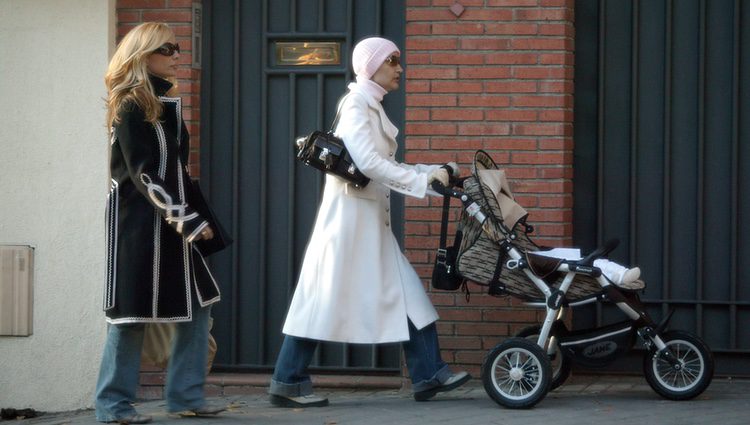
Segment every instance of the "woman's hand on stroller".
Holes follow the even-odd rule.
[[[428,186],[434,187],[433,182],[439,182],[442,186],[447,187],[449,183],[449,173],[445,168],[441,167],[436,169],[431,172],[428,178]]]
[[[456,178],[460,177],[460,170],[458,164],[455,162],[451,161],[443,165],[442,168],[445,168],[449,173],[451,177]]]

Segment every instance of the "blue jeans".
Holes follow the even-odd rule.
[[[411,380],[415,392],[427,390],[440,385],[451,376],[451,372],[447,364],[441,358],[435,322],[418,331],[409,320],[410,341],[402,343]],[[269,390],[270,394],[292,397],[302,396],[312,394],[312,383],[307,370],[319,341],[286,335],[283,342],[277,361]]]
[[[144,335],[144,324],[137,324],[126,324],[108,325],[108,331],[96,389],[95,399],[96,419],[101,422],[114,421],[137,413],[131,403],[135,401],[139,377],[141,353]],[[208,348],[208,327],[210,307],[201,308],[195,303],[193,307],[193,321],[176,323],[176,333],[173,341],[167,373],[166,392],[167,408],[171,413],[199,408],[205,405],[203,388],[205,382]]]

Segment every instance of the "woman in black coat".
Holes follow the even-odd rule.
[[[189,136],[182,118],[181,99],[174,95],[175,88],[172,82],[176,74],[179,49],[172,31],[165,24],[145,23],[135,28],[124,37],[111,61],[105,79],[108,90],[108,125],[112,126],[110,153],[111,182],[106,214],[107,236],[107,276],[104,298],[104,307],[109,325],[96,393],[96,418],[103,422],[147,423],[151,418],[137,413],[132,406],[137,386],[145,323],[176,322],[176,332],[168,370],[165,394],[169,411],[196,414],[215,414],[224,409],[206,404],[203,393],[208,342],[208,322],[211,304],[220,300],[219,290],[195,242],[213,238],[214,228],[194,209],[195,201],[187,169]]]

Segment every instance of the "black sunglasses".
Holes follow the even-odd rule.
[[[153,53],[159,54],[165,56],[171,56],[176,52],[180,53],[180,49],[179,44],[175,43],[171,43],[167,42],[154,51]]]
[[[400,57],[398,56],[392,55],[387,58],[386,57],[385,63],[393,67],[400,65]]]

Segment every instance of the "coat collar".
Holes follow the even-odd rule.
[[[397,144],[395,139],[398,134],[399,130],[388,118],[382,106],[382,104],[364,90],[356,83],[350,83],[348,87],[350,91],[361,95],[366,101],[369,107],[379,112],[381,127],[386,135],[391,139],[392,143]]]
[[[156,76],[152,74],[149,74],[149,79],[152,85],[157,96],[165,96],[168,91],[173,87],[173,84],[167,80]]]

